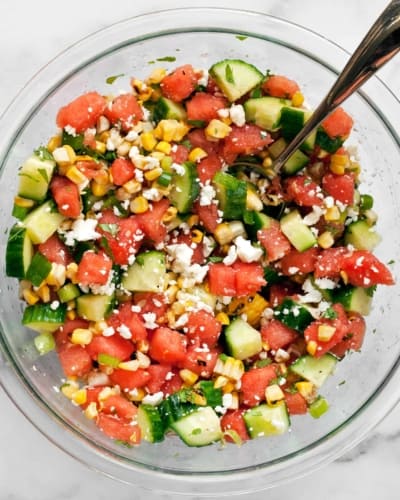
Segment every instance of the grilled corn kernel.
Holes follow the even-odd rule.
[[[147,171],[144,174],[145,179],[150,182],[155,180],[158,179],[163,172],[162,168],[161,167],[157,167]]]
[[[216,315],[215,319],[221,323],[223,325],[228,325],[230,324],[230,320],[229,316],[225,313],[223,312],[221,312]]]
[[[62,140],[61,136],[59,135],[51,137],[47,144],[47,150],[51,153],[53,153],[54,150],[61,146]]]
[[[139,368],[139,361],[136,359],[132,360],[131,360],[119,363],[118,368],[123,370],[130,371],[137,371]]]
[[[253,190],[249,189],[247,190],[246,199],[246,209],[252,211],[262,211],[263,209],[263,204],[261,200],[258,196]]]
[[[302,381],[295,384],[295,387],[300,394],[308,401],[314,398],[315,392],[315,386],[310,382],[306,381]]]
[[[140,388],[136,388],[132,390],[131,390],[127,393],[129,401],[138,402],[142,401],[146,394],[145,390]]]
[[[142,185],[141,187],[141,183],[135,180],[131,180],[123,184],[123,188],[127,193],[131,194],[135,194],[141,191]]]
[[[106,144],[103,142],[99,141],[95,141],[95,148],[96,152],[101,153],[99,154],[104,154],[106,151]]]
[[[228,380],[228,382],[222,387],[222,391],[224,394],[231,393],[233,392],[236,386],[236,382]]]
[[[60,389],[63,395],[65,395],[68,399],[72,399],[75,392],[76,393],[79,389],[79,384],[74,380],[71,380],[71,379],[62,385]]]
[[[343,175],[345,172],[345,167],[342,165],[335,163],[331,162],[329,166],[330,171],[335,174],[338,175]]]
[[[30,289],[24,289],[22,293],[24,299],[28,304],[29,305],[33,305],[37,303],[40,300],[38,294],[33,291]]]
[[[105,195],[110,190],[111,186],[108,184],[101,184],[94,180],[93,180],[91,184],[91,190],[94,196],[101,197]]]
[[[188,369],[183,369],[179,371],[179,375],[183,381],[186,385],[191,386],[196,382],[199,376],[195,373]]]
[[[318,345],[317,344],[315,341],[309,341],[306,346],[306,349],[309,354],[313,356],[314,356],[317,350]]]
[[[214,388],[223,388],[229,381],[229,379],[225,376],[221,375],[217,377],[214,382]]]
[[[147,79],[146,82],[148,84],[157,84],[161,82],[166,75],[167,73],[165,68],[155,68]]]
[[[214,373],[218,374],[233,380],[238,381],[242,376],[244,372],[244,365],[242,361],[229,356],[224,357],[219,357],[215,365],[214,369]]]
[[[66,278],[67,278],[75,284],[77,283],[77,277],[78,265],[74,262],[67,265],[65,273],[66,273]]]
[[[75,391],[73,395],[72,396],[72,401],[74,401],[77,405],[81,405],[87,402],[87,390],[85,389],[80,389],[76,391]]]
[[[328,221],[336,221],[340,220],[341,214],[339,209],[336,205],[326,209],[326,213],[324,215],[325,220]]]
[[[110,121],[103,115],[101,115],[97,121],[96,128],[96,130],[97,134],[101,134],[109,130],[110,126]]]
[[[75,152],[72,147],[68,145],[64,145],[57,148],[52,152],[54,158],[57,164],[61,166],[64,166],[72,164],[76,161],[76,156]]]
[[[218,224],[218,225],[214,232],[214,236],[217,241],[220,245],[224,245],[233,241],[236,237],[241,236],[245,236],[246,232],[243,223],[240,221],[233,221],[229,222],[225,222]]]
[[[272,405],[283,399],[284,399],[284,394],[282,390],[279,386],[278,384],[274,384],[269,386],[265,389],[265,394],[266,400],[268,404]]]
[[[73,344],[86,345],[87,345],[92,341],[93,335],[92,331],[90,329],[82,328],[76,328],[72,333],[71,337],[71,341]]]
[[[273,162],[271,158],[272,157],[266,156],[268,157],[265,157],[262,163],[262,166],[266,168],[270,168],[272,166]]]
[[[153,134],[150,132],[145,132],[140,135],[142,147],[148,152],[153,151],[157,143],[157,141]]]
[[[14,204],[20,207],[25,208],[29,208],[33,207],[35,201],[17,196],[14,199]]]
[[[328,231],[326,231],[319,235],[317,239],[318,244],[321,248],[326,249],[332,247],[334,243],[334,239],[332,234]]]
[[[188,158],[190,160],[188,161],[197,162],[204,158],[208,156],[207,152],[202,149],[203,148],[197,147],[190,151]]]
[[[67,319],[72,320],[76,319],[76,311],[74,310],[69,310],[66,315],[67,317]]]
[[[213,139],[217,140],[222,139],[228,136],[231,131],[232,130],[230,126],[226,124],[222,121],[217,119],[212,119],[208,125],[205,129],[205,133],[207,138],[213,140]]]
[[[46,283],[51,286],[60,287],[65,283],[66,277],[66,269],[64,265],[56,263],[52,263],[52,267],[50,272],[46,279]]]
[[[304,101],[304,96],[301,91],[297,91],[293,94],[292,99],[292,105],[295,107],[300,107],[303,105]]]
[[[42,302],[46,303],[50,301],[50,287],[45,284],[44,284],[40,286],[40,287],[37,291],[38,296],[39,296],[42,301]]]
[[[164,223],[172,221],[176,216],[177,214],[177,208],[175,207],[170,206],[166,211],[163,217],[162,216],[162,220]]]
[[[142,196],[139,196],[135,198],[130,202],[130,211],[135,214],[138,214],[146,212],[149,208],[149,204],[147,199]]]
[[[100,169],[96,171],[96,182],[99,184],[106,185],[110,184],[110,176],[107,170]]]
[[[87,181],[87,177],[74,165],[70,167],[69,167],[67,171],[66,172],[66,177],[76,184],[81,184]]]
[[[139,352],[146,353],[149,351],[150,345],[148,340],[144,339],[142,340],[137,341],[136,345],[138,353]]]
[[[330,325],[322,324],[318,326],[318,330],[317,334],[318,340],[325,342],[326,342],[330,341],[335,333],[336,329],[336,328]]]
[[[174,285],[170,285],[166,290],[164,293],[165,298],[166,296],[167,303],[171,303],[175,301],[177,293],[179,289],[178,286]]]
[[[159,141],[155,148],[157,152],[158,151],[164,153],[165,155],[169,155],[172,147],[171,144],[165,141]]]
[[[192,243],[197,243],[197,244],[202,242],[204,234],[203,233],[203,232],[198,229],[193,229],[191,232]]]
[[[173,142],[171,141],[179,142],[185,137],[189,130],[189,127],[184,123],[177,120],[171,119],[164,119],[159,122],[154,130],[154,134],[157,139],[162,140],[168,142]]]
[[[91,420],[97,418],[98,414],[97,405],[94,401],[90,403],[89,404],[84,411],[85,417]]]

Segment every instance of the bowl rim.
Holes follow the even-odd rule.
[[[83,433],[52,412],[36,391],[28,383],[21,372],[17,369],[15,361],[0,332],[0,346],[10,367],[0,366],[0,384],[13,402],[31,423],[48,439],[58,447],[84,464],[122,481],[126,481],[127,474],[119,474],[120,469],[135,470],[141,473],[146,472],[152,477],[156,476],[163,484],[160,491],[164,491],[167,482],[167,491],[175,491],[172,483],[177,477],[187,483],[191,483],[199,478],[211,488],[214,483],[226,484],[234,478],[236,488],[241,481],[254,481],[254,473],[261,475],[267,471],[279,475],[267,484],[261,483],[257,489],[264,489],[305,474],[333,460],[360,442],[384,417],[399,402],[400,394],[388,390],[388,386],[399,385],[400,373],[400,357],[392,368],[392,376],[383,381],[379,387],[389,395],[384,402],[379,403],[379,413],[375,407],[378,396],[375,392],[355,413],[331,432],[310,445],[262,466],[214,473],[210,472],[192,473],[158,469],[137,463],[121,464],[118,460],[126,460],[123,456],[110,457],[106,449],[102,450],[102,460],[89,461],[87,457],[93,458],[93,448]],[[193,13],[194,24],[199,24],[198,17],[200,13],[209,12],[248,18],[254,16],[282,24],[291,29],[299,30],[323,42],[340,53],[342,59],[348,57],[349,53],[339,45],[314,31],[279,17],[259,12],[217,7],[189,7],[174,9],[164,9],[128,18],[95,31],[67,47],[36,72],[15,96],[0,116],[0,131],[5,132],[5,123],[10,124],[9,118],[16,108],[24,108],[18,113],[29,119],[33,113],[55,88],[73,73],[62,73],[62,78],[53,78],[50,89],[46,83],[44,94],[38,80],[51,71],[76,51],[84,50],[87,44],[92,44],[99,38],[113,34],[118,28],[125,27],[133,23],[144,22],[146,26],[161,15],[165,19]],[[53,426],[48,427],[38,420],[43,416],[42,411],[60,422],[73,436],[78,437],[79,451],[66,446],[61,437],[55,438]],[[10,133],[0,133],[0,137],[9,137],[0,148],[4,154],[0,170],[6,161],[11,144],[17,141],[23,125],[16,131],[11,127],[7,127]],[[135,43],[140,40],[177,32],[176,27],[169,30],[153,31],[142,37],[131,38],[127,41],[115,44],[105,52],[113,51],[125,44]],[[400,140],[392,123],[374,104],[373,108],[378,114],[399,146]],[[397,99],[392,90],[378,76],[374,76],[370,88],[376,84],[398,103]],[[231,33],[234,27],[225,29],[218,28],[220,21],[206,24],[198,31],[223,31]],[[16,392],[8,389],[14,382],[13,375],[19,379],[20,386]],[[245,35],[258,36],[250,30],[238,29],[234,32]],[[74,72],[93,59],[86,59],[73,67]],[[366,91],[359,92],[371,107],[372,103]],[[318,58],[318,62],[323,62],[324,66],[337,73],[336,68]],[[41,94],[41,100],[32,99],[32,86],[35,93]],[[179,32],[193,32],[193,27],[181,28]],[[25,397],[28,392],[30,408],[27,412]],[[293,467],[289,474],[285,473],[288,461]],[[212,493],[198,494],[202,496],[212,496],[217,494],[212,489]],[[106,53],[97,51],[95,58],[102,57]],[[361,428],[356,433],[354,427],[355,422]],[[277,42],[273,37],[258,37]],[[219,494],[233,494],[230,490]],[[36,407],[41,407],[40,413],[35,411]],[[35,103],[25,108],[28,102]],[[373,418],[369,415],[375,409]],[[213,19],[221,19],[216,14]],[[310,58],[310,53],[303,51]],[[297,472],[293,474],[295,467]]]

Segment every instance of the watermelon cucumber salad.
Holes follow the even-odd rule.
[[[161,442],[168,434],[176,434],[189,446],[202,446],[221,441],[240,443],[257,437],[284,434],[290,427],[290,417],[303,414],[319,419],[330,407],[320,390],[347,353],[360,350],[366,329],[365,322],[376,286],[395,283],[389,268],[372,253],[381,238],[374,229],[377,221],[372,195],[360,193],[360,167],[354,151],[344,145],[354,122],[342,107],[333,112],[290,158],[278,176],[272,163],[311,115],[298,84],[284,76],[262,72],[244,60],[219,60],[207,72],[186,64],[170,71],[155,69],[145,81],[133,77],[126,92],[108,96],[92,91],[79,96],[59,110],[56,119],[58,132],[26,159],[19,171],[19,185],[12,213],[17,223],[10,229],[6,253],[6,273],[20,281],[20,296],[26,304],[21,323],[36,332],[33,342],[41,355],[55,350],[64,376],[58,389],[110,438],[129,445]]]

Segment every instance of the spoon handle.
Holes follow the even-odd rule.
[[[287,146],[280,156],[276,159],[273,165],[275,172],[279,171],[291,155],[302,143],[306,138],[320,123],[328,115],[370,78],[373,74],[396,54],[400,49],[400,0],[392,0],[372,26],[351,57],[328,93],[301,130]]]

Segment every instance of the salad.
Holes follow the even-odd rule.
[[[333,112],[287,161],[279,175],[274,170],[274,160],[311,116],[298,83],[284,76],[262,72],[246,61],[227,59],[215,63],[207,72],[186,64],[170,71],[155,69],[145,81],[133,77],[126,92],[108,96],[92,91],[79,96],[59,110],[55,121],[60,130],[26,160],[19,170],[19,185],[12,212],[17,221],[10,230],[6,252],[6,275],[20,280],[20,297],[26,304],[21,323],[36,332],[34,343],[40,354],[56,353],[64,376],[59,390],[110,438],[133,445],[145,441],[156,443],[175,433],[189,446],[203,446],[218,441],[242,442],[253,438],[283,434],[289,429],[292,415],[320,418],[330,407],[322,392],[324,383],[347,353],[361,349],[375,286],[395,283],[389,268],[372,253],[381,238],[375,230],[377,218],[371,195],[360,191],[360,166],[353,150],[345,145],[354,121],[342,107]]]

